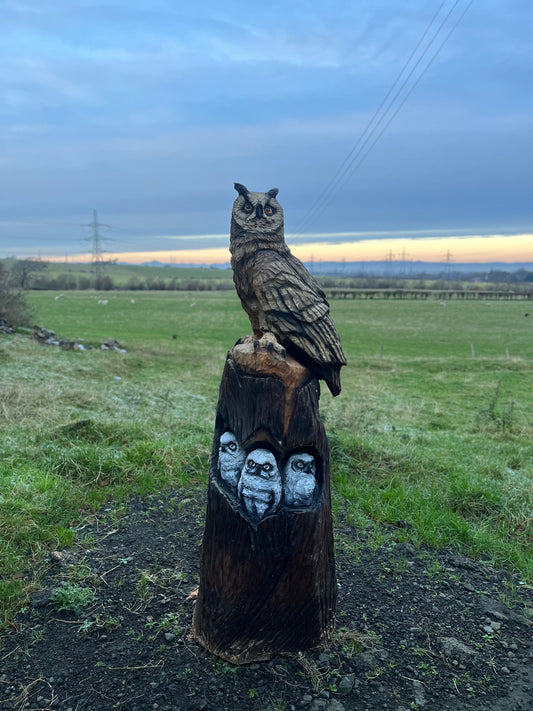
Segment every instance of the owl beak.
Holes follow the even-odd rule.
[[[252,468],[249,468],[249,474],[255,477],[266,478],[267,478],[264,473],[260,465],[256,465]]]
[[[263,208],[261,204],[258,204],[256,210],[256,217],[259,218],[263,218]]]

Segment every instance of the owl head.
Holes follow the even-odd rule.
[[[219,456],[218,465],[220,475],[223,481],[233,487],[237,486],[240,475],[246,456],[245,452],[240,446],[235,436],[230,430],[221,435],[219,443]]]
[[[310,507],[316,499],[317,493],[316,470],[316,464],[313,456],[304,452],[299,452],[290,456],[284,469],[285,491],[285,502],[287,506],[296,508],[301,507]]]
[[[266,480],[275,479],[279,479],[280,475],[275,457],[270,451],[263,449],[256,449],[247,456],[243,470],[247,476],[259,477]]]
[[[296,474],[305,475],[310,475],[315,476],[315,462],[314,457],[309,454],[303,452],[291,455],[287,463],[287,469],[290,470]]]
[[[250,191],[243,185],[235,182],[234,186],[239,194],[233,205],[232,220],[243,232],[251,232],[255,234],[273,234],[283,230],[284,220],[283,209],[276,199],[278,189],[274,188],[264,193]]]

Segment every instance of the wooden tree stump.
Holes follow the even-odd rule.
[[[312,372],[289,356],[281,355],[270,347],[257,346],[252,339],[244,339],[228,355],[221,382],[211,462],[206,519],[200,562],[200,586],[193,618],[193,635],[207,650],[228,661],[239,664],[268,659],[276,654],[290,653],[315,647],[327,641],[332,631],[336,601],[336,585],[331,514],[329,457],[328,441],[319,414],[319,385]]]

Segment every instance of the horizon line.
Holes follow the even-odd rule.
[[[354,233],[337,233],[337,241],[325,240],[322,233],[314,233],[317,241],[310,241],[310,235],[306,235],[308,242],[296,242],[287,235],[287,243],[294,255],[304,262],[331,261],[336,262],[402,261],[459,263],[521,263],[533,261],[533,233],[522,233],[507,235],[500,234],[410,237],[383,237],[376,239],[353,239]],[[117,251],[99,250],[98,256],[137,264],[156,260],[164,262],[223,264],[231,260],[227,236],[224,236],[224,245],[218,245],[215,235],[204,235],[201,241],[213,240],[209,246],[193,246],[184,244],[180,249],[180,242],[187,242],[187,237],[175,238],[175,243],[169,248],[140,249],[135,246]],[[43,256],[39,250],[38,258],[60,262],[66,259],[76,262],[94,261],[95,250],[88,250],[76,254],[60,253],[59,246],[50,246],[47,254]],[[30,258],[29,250],[24,248],[25,258]]]
[[[395,259],[370,259],[340,260],[316,258],[309,260],[299,260],[306,264],[331,264],[346,265],[390,263],[395,264],[442,264],[448,266],[452,269],[454,265],[482,265],[503,264],[511,266],[516,265],[533,265],[533,256],[531,259],[519,260],[500,259],[486,260],[458,260],[448,261],[444,259],[440,260],[399,258]],[[123,260],[117,257],[110,259],[104,259],[100,262],[105,265],[114,264],[118,266],[143,266],[162,265],[162,266],[191,268],[208,267],[231,268],[230,260],[218,262],[209,262],[205,261],[191,262],[161,261],[155,258],[148,261],[139,262]],[[92,265],[96,262],[91,259],[91,255],[87,254],[74,258],[69,256],[65,257],[50,257],[28,258],[32,260],[54,264],[75,264]],[[0,260],[21,259],[15,256],[9,257],[0,257]]]

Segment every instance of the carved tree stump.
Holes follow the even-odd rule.
[[[283,356],[245,340],[229,352],[221,382],[211,462],[206,519],[200,562],[200,586],[193,618],[193,634],[197,641],[214,654],[235,664],[264,660],[280,653],[290,653],[318,646],[327,640],[332,630],[336,600],[336,585],[331,514],[329,456],[327,437],[319,416],[319,385],[312,372],[287,355]]]

